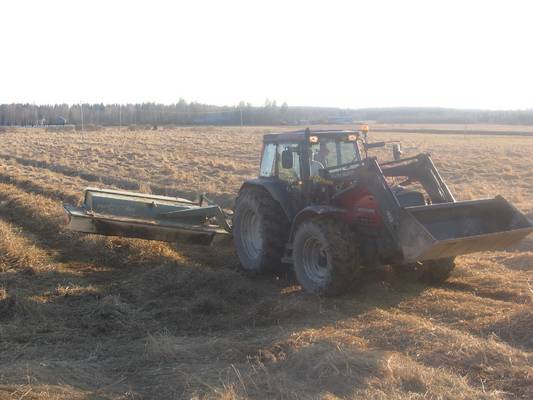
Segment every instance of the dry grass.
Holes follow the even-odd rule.
[[[72,132],[76,130],[76,129],[75,125],[69,125],[61,125],[49,126],[45,128],[45,132],[49,133],[52,132],[60,133],[67,132]]]
[[[370,273],[354,293],[335,299],[322,299],[302,293],[289,274],[278,279],[253,277],[241,272],[232,248],[175,247],[165,243],[78,235],[63,230],[61,203],[79,201],[82,186],[96,185],[191,196],[200,190],[229,207],[242,180],[256,175],[262,134],[277,129],[196,127],[157,130],[100,130],[88,133],[50,133],[24,129],[3,133],[0,142],[0,399],[116,399],[165,398],[228,399],[255,398],[310,399],[508,399],[533,397],[533,341],[533,239],[529,238],[511,250],[460,257],[457,270],[446,284],[433,288],[401,280],[387,270]],[[500,193],[533,217],[533,138],[401,134],[405,155],[430,151],[451,189],[462,199],[491,196]],[[375,140],[398,139],[398,134],[379,133]]]

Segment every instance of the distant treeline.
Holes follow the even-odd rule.
[[[177,103],[169,105],[153,103],[131,104],[73,104],[46,105],[24,104],[0,104],[0,125],[15,126],[59,125],[66,124],[78,125],[82,123],[107,126],[146,125],[265,125],[329,123],[348,123],[352,121],[372,121],[388,123],[489,123],[533,125],[533,109],[512,111],[464,110],[441,108],[383,108],[349,109],[314,107],[301,107],[289,106],[285,103],[279,105],[274,101],[266,101],[264,106],[257,107],[243,102],[236,106],[227,106],[223,107],[190,102],[180,99]]]

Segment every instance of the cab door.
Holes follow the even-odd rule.
[[[284,183],[287,193],[288,193],[292,209],[297,212],[305,206],[303,199],[302,163],[302,147],[300,143],[288,142],[283,142],[277,144],[276,170],[277,178]],[[285,152],[290,152],[292,155],[292,164],[290,168],[284,167],[282,160],[283,154]]]

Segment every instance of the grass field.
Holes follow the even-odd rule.
[[[343,398],[372,399],[533,399],[533,236],[507,251],[462,256],[449,282],[435,288],[402,280],[386,269],[369,273],[353,294],[327,300],[303,293],[289,274],[280,278],[254,277],[240,271],[233,248],[182,246],[140,240],[79,235],[64,230],[61,202],[79,202],[83,186],[111,187],[191,197],[200,190],[229,209],[242,181],[257,174],[262,134],[279,128],[194,127],[152,131],[49,132],[21,129],[0,134],[0,398],[12,399],[231,399],[248,398],[271,399]],[[533,137],[403,134],[380,132],[374,140],[401,140],[405,156],[429,151],[444,178],[459,200],[502,195],[533,219]]]

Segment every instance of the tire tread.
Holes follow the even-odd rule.
[[[286,243],[288,239],[289,223],[279,203],[265,190],[261,188],[247,186],[241,189],[236,199],[234,210],[236,211],[242,202],[250,202],[255,205],[262,222],[262,229],[263,244],[261,258],[256,272],[263,273],[274,273],[279,271],[282,266],[281,260],[284,252]],[[234,211],[233,221],[234,227],[237,213]],[[250,270],[252,269],[243,265],[245,269]],[[241,265],[244,260],[241,259]]]

